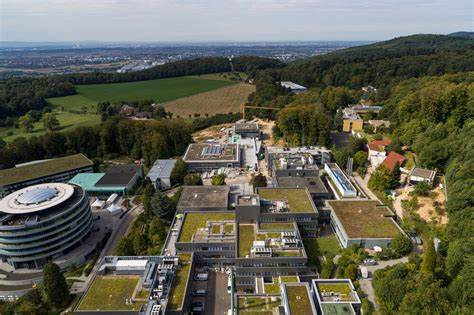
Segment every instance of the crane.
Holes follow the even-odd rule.
[[[242,110],[242,117],[245,121],[246,117],[246,114],[245,116],[246,110],[247,109],[259,109],[274,110],[278,111],[282,108],[274,107],[266,107],[251,105],[242,104],[241,106]]]

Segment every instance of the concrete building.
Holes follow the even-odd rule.
[[[361,313],[361,301],[351,280],[349,279],[313,279],[311,285],[311,290],[315,298],[316,306],[318,310],[318,314],[325,315],[345,314],[349,315],[351,314],[355,315]]]
[[[167,308],[173,283],[177,281],[175,275],[179,267],[179,256],[105,256],[100,263],[93,281],[75,307],[74,314],[89,315],[99,314],[158,315],[167,313]]]
[[[195,143],[189,145],[182,160],[188,165],[188,170],[192,172],[201,172],[215,170],[221,168],[237,168],[241,166],[241,151],[238,144],[201,143]]]
[[[15,268],[40,268],[50,260],[67,253],[79,245],[88,235],[92,227],[92,216],[87,195],[81,187],[73,185],[60,183],[49,183],[26,187],[8,195],[0,201],[0,259]]]
[[[358,192],[357,190],[346,175],[340,168],[336,163],[326,163],[324,168],[330,180],[329,184],[335,191],[337,199],[348,198],[354,198],[358,196]]]
[[[25,187],[37,184],[49,182],[66,182],[77,174],[91,172],[93,171],[93,162],[82,154],[77,154],[59,158],[25,163],[9,169],[0,170],[0,198]]]
[[[177,205],[177,212],[192,211],[217,211],[228,210],[229,206],[229,194],[230,190],[229,186],[183,186],[180,198]]]
[[[304,92],[308,89],[305,87],[290,81],[281,81],[280,84],[283,87],[289,89],[292,93],[299,94]]]
[[[176,159],[168,159],[166,160],[156,160],[151,168],[148,173],[146,177],[149,178],[156,190],[157,189],[167,189],[171,187],[171,173],[176,163]]]
[[[362,131],[363,129],[363,119],[359,116],[360,115],[351,108],[347,108],[343,109],[343,131],[346,132],[355,132]]]
[[[436,175],[436,171],[417,167],[414,167],[410,173],[409,176],[409,180],[411,184],[416,184],[421,182],[425,182],[429,184],[429,185],[433,185],[434,180]]]
[[[387,146],[391,144],[391,140],[387,138],[385,138],[381,140],[374,140],[368,143],[368,159],[373,169],[376,169],[385,159],[387,155],[387,154],[386,150]]]
[[[132,189],[135,187],[139,179],[143,177],[143,168],[139,165],[114,165],[105,173],[90,173],[78,174],[71,179],[68,183],[80,186],[91,195],[108,195],[112,194],[125,195]]]
[[[394,219],[395,215],[386,207],[373,200],[332,200],[326,202],[331,211],[331,224],[342,247],[347,248],[354,244],[366,248],[372,248],[376,246],[384,247],[389,245],[392,239],[402,234],[400,227],[395,223]]]
[[[255,138],[260,137],[261,134],[259,126],[257,123],[247,122],[238,122],[233,125],[232,130],[233,134],[238,135],[239,135],[244,138]]]

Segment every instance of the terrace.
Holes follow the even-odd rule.
[[[258,193],[265,206],[262,210],[272,213],[284,212],[295,213],[316,213],[316,209],[314,205],[307,189],[299,188],[259,188]]]
[[[381,205],[376,201],[363,201],[329,201],[327,202],[341,223],[349,238],[394,238],[400,235],[401,232],[392,218],[393,214],[389,211],[387,207]]]
[[[139,311],[144,303],[142,302],[136,303],[132,298],[135,289],[139,284],[140,276],[131,276],[107,275],[105,276],[97,276],[76,310],[81,311]]]
[[[186,287],[190,274],[192,262],[191,261],[191,255],[187,254],[179,254],[179,265],[176,271],[172,284],[168,302],[167,309],[173,310],[177,309],[181,309],[185,295]]]
[[[188,212],[184,216],[180,234],[179,235],[178,242],[233,242],[235,238],[234,225],[235,217],[235,213],[215,212]]]
[[[183,160],[186,162],[218,161],[237,161],[239,156],[238,149],[239,149],[237,144],[230,144],[204,143],[198,144],[190,144],[184,156]]]
[[[351,315],[356,314],[351,304],[349,303],[329,303],[325,304],[321,304],[321,308],[323,312],[323,314],[334,315]]]

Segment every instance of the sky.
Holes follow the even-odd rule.
[[[0,41],[144,41],[157,42],[190,41],[194,42],[217,41],[307,41],[330,40],[380,40],[417,33],[445,34],[461,30],[474,31],[474,17],[473,0],[202,0],[0,0]]]

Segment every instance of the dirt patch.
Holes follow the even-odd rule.
[[[193,140],[198,143],[206,140],[210,140],[212,139],[218,141],[224,141],[227,130],[232,127],[233,124],[229,123],[224,123],[226,124],[221,124],[212,126],[202,130],[196,132],[191,136],[193,136]]]
[[[431,222],[443,225],[448,223],[448,218],[445,206],[446,199],[443,191],[438,187],[434,189],[434,197],[418,197],[418,202],[420,206],[417,211],[418,215],[427,222]],[[435,209],[438,207],[438,210]]]

